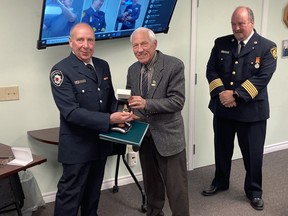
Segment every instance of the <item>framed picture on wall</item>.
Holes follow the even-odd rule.
[[[282,57],[284,58],[288,58],[288,40],[283,40],[282,53]]]

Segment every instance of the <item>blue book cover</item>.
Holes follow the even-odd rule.
[[[127,133],[123,133],[115,131],[110,130],[108,133],[100,133],[99,135],[100,139],[122,144],[135,145],[139,147],[141,147],[140,146],[145,135],[148,129],[149,125],[148,123],[137,121],[132,121],[131,123],[131,127]]]

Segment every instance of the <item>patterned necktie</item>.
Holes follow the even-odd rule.
[[[149,70],[145,65],[144,70],[142,74],[142,97],[145,98],[146,98],[148,91],[148,70]]]
[[[239,44],[240,44],[239,54],[238,52],[239,55],[245,46],[245,43],[242,41],[241,40]]]
[[[88,69],[91,73],[95,80],[98,82],[98,81],[95,69],[94,68],[91,64],[88,64],[86,65]]]

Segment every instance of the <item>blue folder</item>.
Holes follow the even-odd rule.
[[[101,139],[117,143],[129,145],[132,145],[140,147],[140,146],[145,135],[148,129],[149,125],[148,123],[137,121],[132,121],[130,130],[126,133],[122,133],[110,130],[108,133],[100,133],[99,135],[100,139]]]

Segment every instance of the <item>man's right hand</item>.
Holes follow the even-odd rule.
[[[139,117],[134,114],[132,113],[134,112],[115,112],[110,115],[110,124],[115,124],[127,122],[132,121],[139,118]]]

